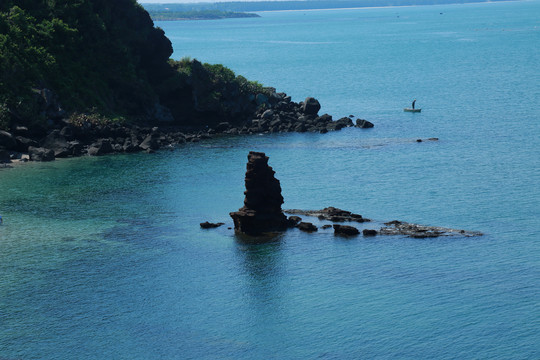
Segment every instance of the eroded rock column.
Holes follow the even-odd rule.
[[[281,207],[284,201],[281,192],[281,188],[279,180],[275,178],[273,169],[268,164],[268,158],[265,153],[257,152],[250,152],[248,155],[247,169],[245,179],[245,195],[244,206],[236,212],[231,212],[230,215],[234,221],[235,231],[250,235],[259,235],[266,232],[283,231],[288,227],[287,217],[283,213]]]

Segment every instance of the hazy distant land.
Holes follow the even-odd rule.
[[[509,0],[381,0],[314,0],[300,1],[282,1],[226,2],[215,3],[209,2],[205,2],[186,4],[155,4],[141,3],[149,13],[153,20],[189,20],[212,19],[234,18],[243,17],[259,17],[251,12],[298,10],[312,10],[329,9],[352,8],[377,7],[432,5],[453,4],[474,3],[504,1]]]
[[[166,21],[189,20],[212,20],[230,18],[237,18],[260,17],[259,15],[253,13],[216,10],[195,10],[185,11],[167,10],[147,10],[154,21]]]

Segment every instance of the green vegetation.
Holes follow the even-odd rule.
[[[178,11],[171,11],[164,9],[160,10],[149,10],[149,14],[154,21],[188,20],[210,20],[232,18],[239,18],[260,17],[259,15],[251,13],[214,10],[200,10]]]
[[[8,129],[14,125],[45,126],[47,118],[43,89],[50,89],[70,118],[75,122],[73,114],[86,114],[96,121],[104,121],[103,117],[117,121],[141,121],[147,123],[155,122],[156,106],[164,106],[172,113],[176,124],[201,124],[237,116],[239,111],[248,111],[244,100],[253,97],[252,91],[265,91],[260,84],[251,82],[220,65],[202,64],[187,57],[179,61],[169,60],[173,48],[161,29],[155,28],[149,14],[133,0],[1,0],[0,5],[0,129]]]

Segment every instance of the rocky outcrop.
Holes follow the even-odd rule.
[[[414,224],[395,220],[390,222],[384,223],[385,227],[382,227],[379,232],[382,235],[403,235],[415,238],[433,238],[443,236],[464,236],[468,237],[475,236],[481,236],[483,233],[463,230],[432,226],[429,226]]]
[[[225,224],[222,222],[217,223],[213,223],[206,221],[207,222],[200,223],[200,227],[204,229],[208,229],[220,227],[221,226]]]
[[[417,238],[433,238],[441,236],[463,236],[470,237],[484,235],[480,232],[469,231],[440,227],[414,224],[395,220],[393,221],[384,223],[385,226],[381,227],[380,230],[368,229],[362,229],[363,236],[390,235],[399,235]],[[321,210],[300,210],[296,209],[290,210],[285,210],[286,213],[298,215],[303,215],[317,217],[321,220],[332,221],[333,225],[326,224],[321,227],[325,229],[333,226],[335,234],[350,236],[357,235],[361,232],[354,226],[340,224],[346,222],[356,222],[360,223],[372,221],[364,218],[360,215],[333,207],[328,207]]]
[[[51,161],[55,160],[54,151],[51,149],[47,149],[40,147],[34,147],[30,146],[28,150],[30,160],[35,161]]]
[[[16,146],[17,142],[15,138],[11,133],[4,131],[0,130],[0,149],[4,149],[8,150],[13,148]]]
[[[284,230],[289,226],[289,222],[281,209],[283,202],[280,183],[274,176],[275,172],[268,164],[268,158],[264,153],[256,152],[250,152],[248,156],[247,170],[245,177],[245,185],[246,189],[245,194],[244,206],[236,212],[231,212],[230,215],[234,222],[234,227],[237,232],[249,235],[260,235],[267,232],[280,231]]]
[[[309,115],[317,115],[321,107],[321,106],[318,100],[312,97],[307,97],[309,98],[306,98],[302,105],[302,110],[304,114]]]
[[[362,119],[357,119],[356,122],[356,127],[365,129],[368,128],[373,128],[374,126],[374,124],[366,120]]]
[[[301,222],[295,226],[301,231],[308,232],[314,232],[318,231],[318,229],[313,223],[307,222]]]
[[[352,212],[333,207],[328,207],[321,210],[303,210],[295,209],[285,210],[285,212],[291,214],[313,216],[317,217],[321,220],[328,220],[334,222],[341,222],[352,221],[361,223],[370,221],[370,219],[364,218],[362,215],[353,213]]]
[[[0,149],[0,163],[9,163],[11,162],[11,158],[9,152],[5,150]]]
[[[68,141],[64,135],[62,134],[60,130],[54,130],[43,139],[41,146],[45,148],[53,150],[55,157],[59,158],[63,157],[67,157],[72,154],[69,148]],[[62,132],[65,134],[67,131]]]
[[[204,100],[207,90],[198,85],[194,89],[195,102],[199,108],[197,118],[192,121],[200,126],[180,126],[171,120],[172,113],[167,107],[156,103],[151,113],[153,119],[161,123],[164,127],[140,127],[136,125],[123,125],[115,123],[107,123],[105,119],[95,114],[72,114],[68,117],[58,101],[58,97],[50,89],[42,89],[38,94],[40,112],[48,121],[42,126],[33,125],[29,130],[27,124],[14,122],[9,132],[0,130],[0,149],[7,150],[14,159],[28,153],[30,147],[53,150],[55,158],[87,155],[96,156],[114,153],[151,152],[189,142],[197,142],[221,135],[237,135],[284,132],[311,132],[326,133],[330,131],[338,131],[345,127],[352,127],[354,122],[347,116],[336,121],[328,114],[318,115],[321,105],[317,99],[310,97],[299,103],[293,102],[288,94],[275,92],[274,88],[264,88],[263,92],[249,95],[234,95],[239,89],[223,89],[229,91],[226,104],[213,103],[215,99],[211,101]],[[231,109],[239,109],[233,115],[213,121],[211,116],[206,120],[204,113],[222,105]],[[368,127],[368,121],[357,119],[357,127],[364,128]],[[35,161],[43,159],[35,153],[30,158]],[[195,116],[188,111],[183,117]],[[210,81],[198,79],[203,85]],[[242,115],[232,116],[237,113]],[[175,114],[175,118],[181,115]]]
[[[346,225],[342,225],[334,224],[333,226],[335,234],[338,235],[350,236],[354,236],[359,234],[359,230],[356,228],[352,226]]]
[[[290,226],[296,226],[303,220],[300,217],[296,216],[290,216],[288,219]]]
[[[111,153],[114,151],[110,141],[107,139],[102,139],[90,145],[88,149],[88,155],[95,156],[103,155]]]

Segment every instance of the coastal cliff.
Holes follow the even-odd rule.
[[[45,161],[60,157],[154,150],[186,142],[203,140],[216,134],[246,134],[271,132],[314,131],[323,133],[355,125],[350,117],[334,121],[330,115],[319,115],[320,103],[310,96],[298,104],[284,93],[237,75],[225,66],[202,63],[194,59],[184,58],[178,61],[170,59],[173,50],[170,42],[161,29],[155,27],[147,11],[133,0],[100,1],[96,0],[83,0],[75,2],[60,0],[54,2],[41,0],[30,3],[22,0],[6,0],[0,4],[0,160],[25,159]],[[370,122],[357,118],[357,126],[361,128],[373,127]]]

